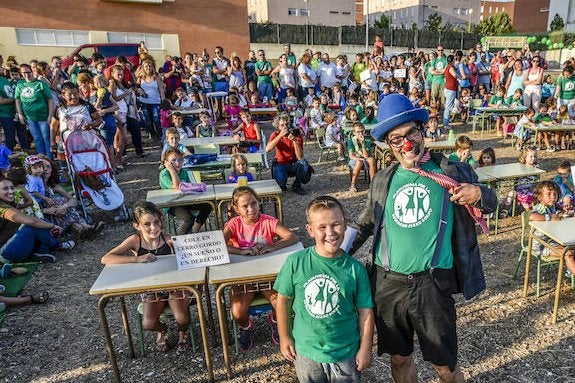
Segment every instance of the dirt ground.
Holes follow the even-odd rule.
[[[542,295],[536,298],[533,283],[528,298],[522,298],[523,263],[517,279],[511,278],[520,249],[520,221],[516,217],[502,220],[500,234],[479,237],[488,289],[469,303],[457,296],[460,366],[469,382],[575,382],[575,365],[573,361],[575,342],[575,294],[565,283],[561,299],[558,324],[550,325],[556,267],[543,271]],[[0,382],[14,383],[19,382],[47,383],[58,382],[113,382],[113,377],[97,310],[97,297],[87,294],[102,268],[100,257],[132,232],[131,224],[124,222],[114,222],[112,213],[96,211],[93,218],[107,221],[106,229],[94,240],[82,242],[71,254],[60,254],[58,263],[41,265],[23,293],[45,289],[51,291],[50,303],[12,309],[0,329]],[[109,320],[124,382],[207,382],[207,375],[201,351],[177,356],[172,348],[166,355],[155,352],[152,333],[146,337],[147,356],[129,359],[126,337],[123,333],[118,302],[113,300],[108,307]],[[306,157],[314,164],[315,174],[310,184],[306,185],[308,196],[298,196],[288,191],[284,196],[285,222],[308,246],[311,240],[306,236],[303,209],[310,199],[321,194],[329,194],[341,200],[352,219],[357,216],[365,201],[368,184],[364,180],[358,184],[359,193],[348,193],[349,179],[348,170],[331,160],[315,166],[319,152],[314,142],[305,146]],[[234,382],[295,382],[294,370],[271,341],[265,317],[256,319],[255,347],[252,351],[237,356],[232,352]],[[131,165],[117,177],[129,205],[145,197],[148,190],[157,188],[158,147],[148,142],[148,149],[153,155],[142,159],[130,155]],[[519,153],[490,133],[483,138],[473,135],[476,156],[483,147],[495,147],[499,163],[516,162]],[[388,358],[375,356],[372,364],[363,375],[364,382],[392,382]],[[540,152],[540,167],[548,171],[544,178],[552,177],[559,161],[564,158],[574,159],[574,150],[554,153]],[[437,382],[433,369],[415,352],[419,382]],[[216,381],[225,381],[221,345],[211,344]],[[128,297],[127,301],[136,348],[138,349],[135,311],[139,297]],[[173,345],[177,336],[174,323],[170,323],[170,339]],[[370,245],[366,244],[357,255],[365,261]],[[469,132],[469,126],[457,126],[456,133]],[[195,320],[196,339],[199,339],[199,326]],[[271,173],[265,172],[262,177],[269,178]]]

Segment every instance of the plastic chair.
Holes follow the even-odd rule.
[[[326,129],[322,127],[319,127],[315,130],[316,142],[320,150],[320,153],[319,158],[317,164],[321,163],[324,152],[328,155],[333,154],[337,155],[337,149],[334,145],[329,147],[325,145]]]
[[[469,99],[468,110],[467,119],[467,123],[473,123],[474,119],[479,119],[480,115],[476,113],[476,108],[481,107],[483,103],[483,99],[471,99],[470,101]]]
[[[137,310],[137,320],[140,338],[140,347],[142,356],[145,356],[145,335],[144,330],[142,325],[143,317],[143,303],[139,303]],[[161,314],[159,319],[163,321],[171,319],[174,320],[174,318],[170,308],[166,306]],[[190,341],[193,353],[196,353],[197,348],[196,347],[195,338],[193,330],[191,323],[188,329]]]
[[[258,316],[262,315],[266,313],[271,313],[273,308],[271,304],[266,300],[264,296],[260,294],[256,294],[247,313],[251,316]],[[230,318],[232,322],[233,333],[235,349],[236,355],[238,355],[240,350],[239,348],[238,335],[239,331],[238,326],[235,320],[231,316],[231,309],[230,312]]]
[[[521,249],[513,275],[513,279],[516,278],[524,253],[526,255],[528,251],[529,237],[530,230],[529,223],[530,211],[524,211],[521,216],[522,225],[521,240]],[[549,255],[545,256],[532,252],[532,257],[537,258],[536,296],[539,298],[540,294],[541,267],[548,267],[554,264],[558,264],[560,259],[561,253],[552,253]],[[575,289],[575,276],[571,275],[571,288]]]

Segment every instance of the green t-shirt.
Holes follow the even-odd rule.
[[[490,97],[488,104],[491,105],[500,105],[504,104],[505,99],[503,98],[505,97],[501,97],[496,94]]]
[[[15,98],[20,100],[23,112],[27,119],[37,122],[40,121],[47,121],[49,109],[48,106],[48,100],[52,99],[52,94],[50,89],[47,84],[40,80],[34,80],[30,82],[23,81],[18,83],[15,92]]]
[[[354,80],[357,84],[361,84],[360,73],[362,72],[367,68],[366,64],[364,62],[360,62],[360,63],[355,62],[352,66],[351,68],[351,72],[353,75]]]
[[[384,227],[388,249],[390,269],[398,273],[409,274],[430,270],[438,235],[438,231],[443,201],[444,188],[434,181],[428,178],[405,169],[400,165],[392,178],[385,206],[384,219]],[[453,204],[449,203],[447,221],[443,243],[438,259],[436,268],[447,269],[452,268],[453,264],[452,244],[450,239],[453,227]],[[422,169],[431,172],[442,173],[441,169],[432,160],[422,165]],[[383,267],[381,241],[376,246],[376,263]]]
[[[362,157],[363,149],[364,145],[366,150],[370,155],[372,154],[373,144],[371,138],[365,136],[363,143],[363,145],[359,143],[353,135],[348,139],[348,152],[355,154],[356,157]]]
[[[312,246],[290,255],[280,270],[273,288],[280,294],[292,300],[292,308],[295,314],[292,333],[297,353],[309,359],[322,363],[331,363],[353,358],[359,349],[360,339],[357,310],[373,308],[373,304],[369,279],[363,265],[346,253],[336,258],[327,258],[319,255]]]
[[[378,122],[376,117],[372,117],[371,119],[366,116],[365,116],[361,119],[361,123],[365,125],[368,124],[366,125],[376,124]]]
[[[292,52],[290,52],[287,56],[287,64],[291,66],[296,67],[297,63],[297,59],[294,53]]]
[[[159,184],[161,189],[171,189],[173,186],[172,179],[168,169],[165,168],[160,171],[159,178]],[[182,169],[178,175],[181,182],[190,182],[188,171],[186,169]]]
[[[452,152],[454,153],[449,154],[448,159],[449,161],[454,162],[462,162],[457,154],[457,152]],[[469,155],[466,160],[465,162],[471,166],[476,166],[477,164],[476,160],[471,156],[473,155]]]
[[[266,71],[272,69],[272,64],[268,61],[257,61],[255,65],[255,70]],[[261,75],[263,76],[258,75],[257,78],[257,82],[258,84],[263,83],[272,83],[271,76],[269,75]]]
[[[553,120],[548,113],[543,114],[541,113],[537,113],[534,118],[534,122],[537,124],[543,122],[552,122]]]
[[[5,98],[14,98],[14,90],[10,84],[10,82],[4,77],[0,75],[0,97]],[[15,105],[13,101],[12,103],[8,104],[0,104],[0,117],[7,118],[13,118],[15,114]]]
[[[447,58],[444,56],[440,57],[437,57],[433,60],[431,62],[431,67],[435,69],[435,70],[439,70],[443,72],[447,66]],[[432,81],[432,83],[441,84],[445,84],[445,77],[443,73],[441,74],[433,74]]]
[[[572,75],[570,78],[561,75],[557,80],[557,85],[560,89],[559,94],[559,98],[566,100],[570,100],[575,99],[575,80]]]

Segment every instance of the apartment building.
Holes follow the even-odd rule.
[[[436,13],[440,15],[443,23],[449,22],[454,25],[466,26],[469,22],[476,25],[479,21],[480,0],[368,0],[364,0],[365,9],[370,15],[370,24],[379,19],[383,13],[391,19],[392,24],[396,27],[401,27],[410,28],[415,23],[420,28],[425,25],[429,15]]]
[[[551,22],[557,13],[561,17],[565,23],[565,31],[573,33],[575,32],[575,0],[550,0],[548,8],[549,9],[548,13],[549,15],[547,24],[549,29]]]
[[[356,25],[356,0],[243,0],[247,2],[248,13],[250,22],[257,23],[265,23],[267,22],[279,24],[316,25],[337,26],[344,25]]]
[[[509,15],[515,32],[520,33],[539,33],[547,31],[548,25],[553,16],[550,15],[550,0],[492,0],[490,1],[482,1],[480,20],[484,20],[498,13],[505,12]],[[562,0],[567,4],[570,0]]]
[[[490,1],[481,1],[480,20],[481,21],[485,20],[494,15],[500,13],[506,12],[510,17],[512,24],[514,19],[515,4],[515,0],[492,0]]]
[[[54,54],[64,55],[71,52],[74,46],[87,43],[130,42],[145,41],[152,54],[163,59],[163,54],[180,55],[186,52],[200,52],[205,47],[212,55],[215,46],[221,45],[227,53],[235,51],[245,57],[249,48],[249,33],[246,0],[60,0],[29,0],[24,2],[14,1],[2,1],[0,5],[0,42],[0,55],[15,55],[19,61],[27,61],[33,58],[49,59]]]

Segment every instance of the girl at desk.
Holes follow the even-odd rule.
[[[227,183],[238,183],[238,177],[246,177],[247,181],[250,182],[254,180],[253,175],[248,171],[249,167],[248,161],[246,157],[242,154],[237,153],[232,155],[231,162],[231,172],[227,180]]]
[[[242,108],[239,115],[240,115],[241,122],[233,132],[233,137],[240,141],[240,146],[243,150],[251,153],[255,152],[259,149],[262,138],[261,137],[261,131],[257,122],[253,121],[252,116],[248,108]]]
[[[111,264],[134,263],[147,263],[157,261],[157,256],[173,254],[173,242],[170,236],[165,236],[162,230],[162,212],[151,202],[138,201],[133,208],[133,226],[137,233],[131,235],[120,244],[111,250],[102,257],[101,263],[105,265]],[[177,349],[178,353],[186,351],[189,347],[188,338],[188,329],[190,322],[189,309],[190,299],[184,295],[183,291],[174,290],[169,292],[149,293],[143,295],[143,325],[144,329],[157,332],[156,341],[157,351],[164,352],[168,350],[167,340],[168,330],[166,323],[160,322],[160,315],[168,304],[178,325],[178,340]]]
[[[159,184],[161,189],[171,189],[176,193],[180,193],[180,186],[183,182],[187,183],[191,182],[188,171],[183,168],[184,159],[182,153],[177,149],[169,148],[163,155],[162,160],[164,168],[160,171],[159,178]],[[200,204],[170,207],[168,213],[175,216],[179,222],[176,229],[176,234],[181,235],[199,232],[204,223],[207,221],[212,209],[210,204],[204,203]]]
[[[558,185],[552,181],[541,181],[535,186],[534,195],[534,205],[529,217],[529,221],[560,221],[562,215],[566,211],[561,211],[558,206],[558,200],[561,192]],[[552,250],[542,245],[534,238],[532,248],[532,253],[541,256],[549,256],[552,252]],[[575,274],[575,254],[572,250],[565,252],[565,265],[571,274]],[[534,235],[549,242],[553,245],[558,245],[537,230]],[[562,250],[560,247],[555,253],[557,255],[561,254]]]
[[[229,253],[250,256],[256,256],[265,254],[297,243],[298,239],[291,231],[281,224],[277,218],[260,213],[259,198],[255,191],[249,187],[243,186],[234,190],[232,197],[232,206],[236,216],[230,219],[225,225],[223,231]],[[245,285],[237,285],[232,289],[231,300],[231,310],[233,318],[239,325],[239,342],[241,350],[248,351],[253,347],[253,332],[254,324],[248,313],[249,307],[255,296],[256,292],[246,292]],[[273,289],[261,292],[274,308],[269,317],[273,342],[279,344],[275,311],[277,293]]]

